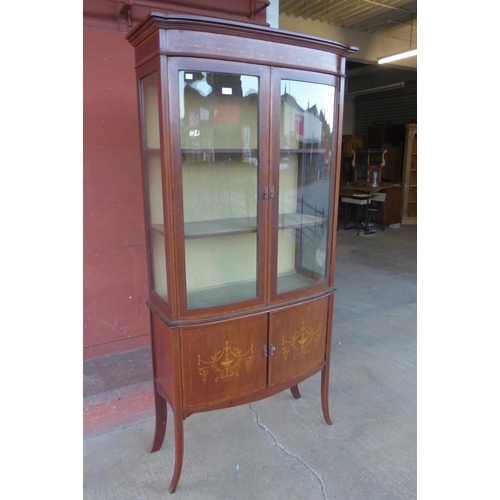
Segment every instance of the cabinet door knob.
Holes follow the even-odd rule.
[[[271,186],[270,189],[270,197],[271,199],[274,198],[275,193],[274,186]]]
[[[269,344],[269,350],[266,344],[263,348],[264,354],[265,357],[271,356],[275,353],[273,352],[277,349],[271,344]]]

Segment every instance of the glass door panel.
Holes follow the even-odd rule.
[[[258,197],[258,131],[259,77],[237,74],[197,71],[179,71],[181,144],[186,286],[188,310],[254,299],[258,296],[257,285],[258,223],[257,219]]]
[[[335,91],[335,86],[282,79],[281,84],[280,153],[278,206],[278,223],[277,292],[283,293],[324,282],[328,276],[329,234],[332,187],[332,158]]]
[[[140,80],[141,100],[144,128],[143,146],[146,192],[146,201],[148,209],[148,230],[151,266],[151,289],[167,303],[167,282],[165,248],[162,184],[160,147],[159,103],[158,92],[157,73],[153,72]]]

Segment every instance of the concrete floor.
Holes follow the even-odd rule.
[[[312,500],[319,499],[360,500],[404,500],[417,498],[417,349],[416,312],[417,230],[415,226],[402,226],[398,229],[377,230],[375,234],[357,236],[355,231],[338,231],[335,313],[330,388],[330,409],[333,425],[329,427],[323,419],[320,402],[320,374],[299,385],[302,397],[296,400],[286,391],[266,400],[234,408],[192,415],[185,422],[185,453],[183,469],[178,488],[171,498],[178,500]],[[152,500],[170,498],[168,491],[174,464],[173,431],[170,425],[161,451],[149,454],[154,426],[152,419],[84,440],[84,500]]]

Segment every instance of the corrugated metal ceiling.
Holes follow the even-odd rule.
[[[279,5],[280,14],[310,20],[323,22],[343,28],[364,32],[374,33],[407,41],[409,47],[413,48],[417,47],[417,0],[280,0]]]

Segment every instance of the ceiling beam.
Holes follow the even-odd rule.
[[[377,6],[401,11],[407,13],[411,14],[415,12],[410,10],[409,10],[398,7],[396,7],[392,5],[381,3],[374,0],[363,0],[364,2],[376,5]]]

